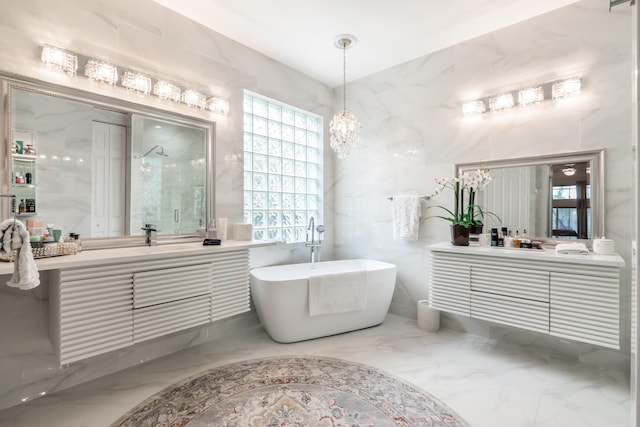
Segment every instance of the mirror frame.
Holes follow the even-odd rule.
[[[596,149],[598,150],[582,151],[516,158],[499,159],[456,164],[454,177],[463,172],[481,169],[489,169],[513,167],[532,166],[547,164],[589,162],[591,167],[591,203],[592,209],[591,214],[592,228],[591,233],[592,239],[579,239],[579,241],[589,241],[604,235],[605,226],[604,203],[605,185],[604,162],[604,149]],[[546,243],[556,243],[560,241],[549,236],[534,236],[536,240],[541,240]]]
[[[206,145],[205,190],[207,198],[206,203],[206,227],[212,226],[211,222],[215,216],[215,122],[149,106],[144,105],[99,94],[76,89],[47,82],[0,73],[0,95],[4,101],[0,107],[0,112],[3,116],[3,136],[5,141],[0,152],[5,170],[1,177],[0,194],[11,194],[11,161],[10,157],[12,142],[11,124],[13,123],[11,105],[12,89],[18,89],[68,100],[90,104],[97,107],[129,114],[138,114],[156,119],[164,120],[185,125],[203,128],[206,134]],[[108,248],[144,244],[144,234],[112,237],[82,237],[83,248]],[[165,243],[201,240],[194,229],[194,233],[174,234],[158,234],[158,243]],[[11,203],[3,203],[1,213],[3,218],[9,218],[11,214]],[[127,182],[131,179],[128,175]],[[132,159],[128,159],[129,165]]]

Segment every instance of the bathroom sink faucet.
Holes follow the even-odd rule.
[[[146,232],[145,233],[145,244],[149,246],[152,246],[157,244],[157,229],[155,225],[153,224],[145,224],[145,226],[141,229]]]
[[[310,262],[312,263],[320,261],[320,252],[322,245],[322,234],[325,230],[325,228],[322,224],[314,228],[315,223],[313,217],[311,217],[308,226],[307,230],[305,246],[310,248]],[[318,240],[316,243],[315,236],[315,231],[318,231]],[[311,238],[309,241],[309,231],[311,231]]]

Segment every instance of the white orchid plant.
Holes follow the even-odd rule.
[[[473,225],[482,225],[482,221],[486,215],[493,216],[500,220],[496,215],[475,204],[475,197],[477,192],[483,190],[491,181],[491,177],[489,171],[485,169],[479,169],[472,172],[469,171],[462,173],[457,177],[449,178],[445,177],[436,179],[439,188],[431,195],[431,199],[447,188],[451,188],[454,192],[455,200],[454,209],[452,210],[442,206],[435,206],[447,212],[448,216],[440,215],[436,216],[449,221],[453,225],[460,225],[466,227]],[[465,192],[468,193],[468,202],[465,208]]]

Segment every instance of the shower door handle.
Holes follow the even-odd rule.
[[[179,209],[174,209],[174,222],[177,223],[180,221],[180,216]]]

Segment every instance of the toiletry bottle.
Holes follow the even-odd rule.
[[[27,172],[25,175],[25,180],[27,184],[31,184],[32,182],[32,176],[31,172]]]
[[[496,228],[492,228],[491,231],[491,246],[493,247],[497,247],[498,245],[498,229]]]
[[[19,204],[19,213],[25,213],[26,211],[26,205],[24,199],[21,199],[20,203]]]
[[[516,248],[520,248],[521,246],[521,238],[519,234],[519,230],[516,230],[515,236],[513,240],[513,247]]]
[[[511,231],[509,230],[507,234],[504,238],[504,246],[509,248],[513,247],[513,239]]]
[[[497,246],[500,247],[504,247],[504,235],[502,230],[500,230],[498,234],[498,239]]]

